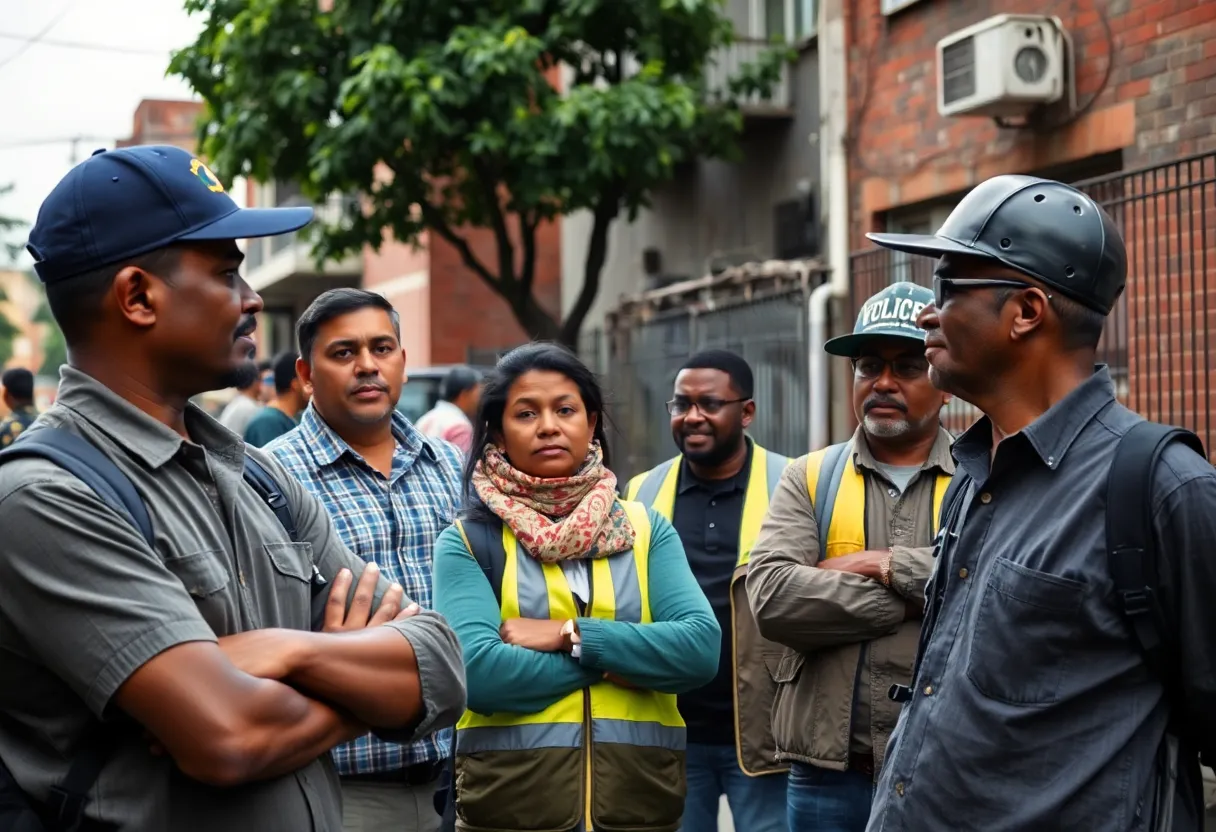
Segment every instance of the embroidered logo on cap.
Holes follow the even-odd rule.
[[[192,158],[190,166],[191,173],[197,177],[209,190],[215,193],[225,193],[224,187],[218,179],[200,159]]]

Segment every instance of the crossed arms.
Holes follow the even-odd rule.
[[[454,724],[465,705],[464,676],[458,641],[441,617],[408,604],[404,594],[344,547],[322,506],[289,476],[280,475],[302,540],[311,544],[313,564],[329,584],[329,593],[314,602],[312,632],[280,629],[253,630],[217,639],[181,580],[129,524],[115,521],[114,513],[78,480],[58,472],[22,483],[0,500],[0,525],[12,539],[0,561],[0,609],[19,631],[23,648],[72,688],[98,718],[118,708],[140,723],[186,775],[212,785],[229,786],[277,777],[306,765],[336,745],[371,731],[401,743]]]

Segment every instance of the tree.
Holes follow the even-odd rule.
[[[380,246],[386,229],[398,240],[414,242],[425,228],[453,245],[466,265],[503,298],[530,337],[556,339],[573,346],[598,290],[611,225],[622,212],[631,219],[682,162],[736,156],[741,117],[735,101],[744,94],[767,96],[790,52],[776,48],[715,91],[705,82],[708,63],[734,36],[720,0],[335,0],[327,12],[314,0],[186,0],[186,10],[206,16],[197,42],[174,54],[169,71],[185,78],[207,103],[201,148],[222,180],[238,175],[299,182],[305,194],[317,201],[334,192],[363,196],[340,224],[320,230],[314,252],[319,260]],[[566,319],[557,320],[539,304],[533,292],[539,224],[585,208],[593,217],[581,290]],[[491,230],[496,255],[488,262],[476,254],[467,234],[473,227]],[[562,66],[572,68],[561,92],[552,84]]]
[[[3,244],[10,262],[17,260],[24,248],[23,243],[13,243],[9,239],[12,232],[24,229],[28,224],[24,221],[16,218],[0,215],[0,238],[4,238]],[[11,184],[0,187],[0,198],[13,191],[14,186]]]

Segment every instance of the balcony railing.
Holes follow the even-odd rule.
[[[707,67],[707,83],[712,91],[725,91],[730,78],[738,75],[740,68],[759,59],[773,44],[764,39],[737,37],[731,45],[720,50]],[[792,105],[790,82],[790,65],[783,62],[779,81],[774,85],[768,98],[757,95],[750,96],[738,102],[745,115],[788,115]]]
[[[327,260],[318,268],[312,254],[312,239],[306,228],[299,232],[245,241],[245,278],[253,288],[259,291],[298,274],[343,276],[358,275],[362,270],[362,257],[358,253],[339,260]],[[340,223],[352,199],[342,195],[333,195],[324,203],[315,207],[314,224],[334,225]]]

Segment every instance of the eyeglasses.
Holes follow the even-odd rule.
[[[936,308],[940,309],[954,292],[969,289],[1008,287],[1013,288],[1032,288],[1032,284],[1024,281],[1009,279],[967,278],[952,278],[935,276],[933,285],[934,291],[934,304]]]
[[[726,405],[750,401],[750,398],[742,398],[727,400],[714,397],[705,397],[693,400],[683,396],[677,396],[665,404],[669,413],[674,416],[685,415],[695,406],[704,416],[717,415]]]
[[[870,380],[879,379],[889,365],[893,374],[898,379],[911,381],[923,377],[929,366],[927,360],[922,357],[910,356],[900,356],[889,361],[877,356],[864,356],[852,359],[852,365],[855,373],[858,377]]]

